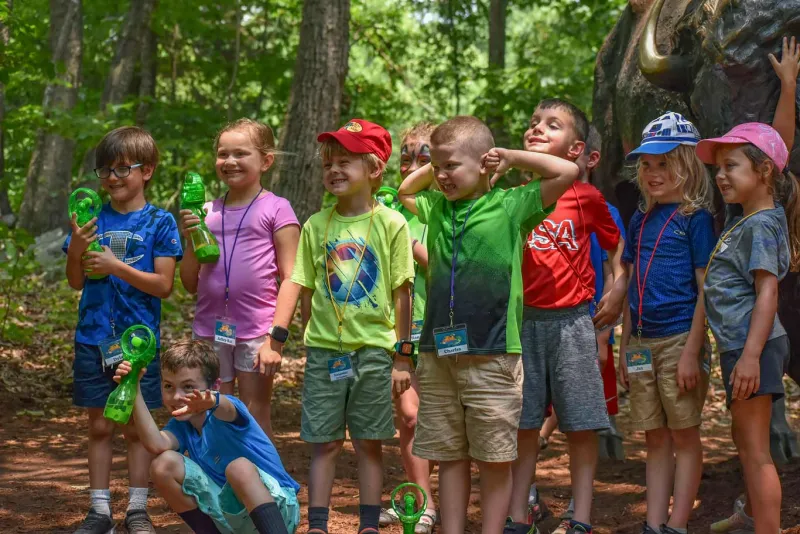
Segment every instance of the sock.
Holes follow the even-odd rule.
[[[147,501],[149,488],[145,487],[141,488],[133,487],[129,487],[129,502],[127,511],[138,510],[146,510],[147,506]]]
[[[258,506],[249,514],[259,534],[289,534],[279,509],[275,502],[270,502]]]
[[[570,502],[568,506],[568,511],[574,513],[574,498],[571,498]]]
[[[328,533],[328,527],[329,509],[326,507],[308,507],[308,513],[309,529],[318,529]]]
[[[197,508],[178,514],[189,527],[197,534],[221,534],[210,516],[203,513],[199,508]]]
[[[579,522],[574,520],[570,520],[570,526],[571,528],[580,527],[587,533],[591,533],[592,531],[592,526],[589,524]]]
[[[91,508],[94,512],[111,517],[110,501],[111,503],[111,494],[110,489],[90,489]]]
[[[380,505],[360,505],[359,508],[360,523],[359,530],[360,531],[366,528],[373,528],[377,530],[379,527]]]
[[[538,496],[536,483],[535,483],[530,486],[529,493],[529,502],[534,502],[538,500]]]

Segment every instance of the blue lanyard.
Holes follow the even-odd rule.
[[[109,275],[108,277],[110,294],[109,303],[109,318],[112,331],[112,337],[116,337],[116,326],[114,318],[114,313],[115,297],[119,290],[113,276]],[[124,262],[127,257],[129,251],[130,245],[133,240],[142,218],[148,210],[150,206],[147,202],[143,208],[137,215],[135,224],[132,227],[131,235],[127,241],[124,253],[121,260]]]
[[[229,286],[230,274],[235,248],[241,228],[247,214],[254,203],[259,197],[264,188],[262,186],[259,191],[250,202],[245,211],[240,221],[236,231],[230,257],[229,259],[226,250],[225,227],[225,204],[228,195],[228,191],[223,198],[222,211],[222,234],[223,256],[223,262],[225,277],[225,311],[224,315],[228,316]]]
[[[453,327],[455,302],[455,275],[457,260],[457,258],[466,228],[468,218],[473,207],[477,201],[476,198],[470,205],[465,216],[465,219],[461,229],[458,241],[456,241],[456,232],[455,228],[456,224],[455,213],[455,205],[452,206],[451,217],[452,215],[452,235],[453,251],[451,265],[450,290],[449,314],[450,320],[450,326]]]

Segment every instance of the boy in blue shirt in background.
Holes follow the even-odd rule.
[[[114,367],[121,359],[121,352],[113,350],[125,329],[138,323],[153,329],[159,344],[161,303],[172,291],[176,263],[183,255],[177,226],[172,214],[148,204],[144,192],[158,164],[159,152],[151,134],[137,127],[122,127],[109,132],[97,146],[95,172],[110,199],[98,216],[80,228],[72,218],[72,228],[62,248],[67,255],[66,274],[70,287],[82,291],[75,337],[75,359],[73,365],[73,404],[88,409],[88,457],[91,509],[75,534],[106,534],[115,528],[110,506],[110,476],[115,423],[103,417],[104,404],[115,385],[113,381]],[[130,534],[156,533],[146,510],[150,456],[140,442],[132,426],[128,424],[123,430],[126,440],[130,481],[129,504],[124,524]],[[161,406],[160,384],[158,375],[159,353],[150,366],[151,371],[141,386],[147,407],[152,410]],[[97,239],[104,252],[85,252],[89,244]],[[99,279],[86,278],[88,273],[105,276]]]
[[[299,486],[287,473],[273,444],[242,402],[234,397],[219,393],[220,381],[219,359],[211,345],[201,340],[188,340],[173,344],[161,357],[162,400],[173,416],[162,431],[158,429],[141,394],[141,379],[133,415],[134,424],[144,446],[155,456],[150,469],[153,482],[170,507],[198,534],[285,534],[294,532],[299,521],[299,506],[296,496]],[[127,361],[117,367],[115,381],[126,375],[132,370]]]

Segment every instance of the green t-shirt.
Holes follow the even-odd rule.
[[[427,292],[426,285],[427,269],[415,262],[414,265],[415,276],[414,277],[412,319],[412,340],[419,341],[414,335],[416,331],[419,335],[424,320]],[[406,217],[409,227],[410,234],[412,241],[416,240],[424,246],[426,246],[428,233],[426,225],[419,221],[419,219],[410,212],[402,209],[401,213]]]
[[[467,324],[469,354],[519,354],[522,350],[520,336],[523,305],[523,291],[521,269],[524,237],[555,208],[543,209],[539,181],[535,180],[524,186],[506,190],[494,189],[476,200],[447,201],[443,194],[437,191],[422,191],[415,196],[420,221],[428,225],[428,246],[429,258],[427,286],[428,303],[420,345],[422,352],[435,352],[433,329],[450,325],[449,313],[451,265],[454,246],[452,217],[455,210],[455,235],[457,243],[462,231],[467,211],[471,208],[458,253],[455,272],[454,324]]]
[[[365,345],[379,347],[392,351],[397,340],[395,330],[393,291],[413,278],[413,262],[408,225],[402,215],[378,204],[372,216],[372,228],[369,232],[371,212],[353,217],[344,217],[329,208],[312,215],[303,226],[291,281],[314,290],[311,303],[311,317],[304,336],[305,346],[338,350],[338,319],[330,295],[328,281],[341,317],[343,313],[342,348],[347,351],[355,350]],[[363,261],[358,266],[363,251]]]

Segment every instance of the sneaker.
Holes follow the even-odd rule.
[[[542,451],[546,450],[549,444],[549,440],[543,436],[539,435],[539,450]]]
[[[379,526],[384,527],[399,522],[399,518],[394,509],[392,508],[382,508],[380,513],[379,520]]]
[[[438,517],[436,510],[426,510],[420,518],[415,528],[415,534],[432,534],[435,525],[437,521]]]
[[[126,515],[124,522],[124,526],[128,533],[129,534],[156,534],[156,532],[149,516],[145,510],[129,510]]]
[[[528,524],[522,523],[515,523],[511,517],[508,517],[502,534],[540,534],[540,532],[535,525]]]
[[[671,527],[667,526],[666,524],[662,524],[660,528],[661,534],[681,534],[681,533]],[[687,530],[688,532],[688,528],[687,526]]]
[[[110,516],[98,513],[91,509],[74,534],[114,534],[116,524]]]
[[[659,534],[658,532],[651,527],[645,522],[643,525],[642,530],[642,534]],[[665,525],[660,528],[665,528]],[[663,534],[663,530],[662,529],[662,534]]]
[[[563,520],[555,530],[553,530],[551,534],[567,534],[570,530],[571,529],[569,520]]]
[[[567,529],[566,534],[591,534],[591,530],[587,531],[583,526],[577,525]]]
[[[550,512],[546,504],[541,499],[537,488],[535,495],[534,497],[529,496],[528,503],[528,518],[527,520],[529,524],[536,524],[550,516]]]
[[[710,527],[710,532],[716,534],[751,534],[755,533],[754,523],[752,519],[747,516],[742,510],[738,510],[728,518],[714,523]]]

